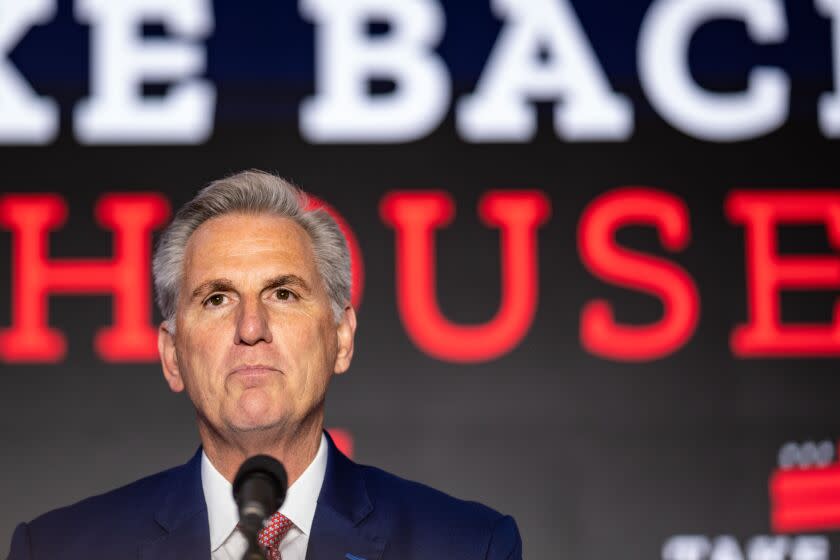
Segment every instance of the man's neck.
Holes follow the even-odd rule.
[[[212,464],[228,481],[232,482],[241,464],[249,457],[259,454],[265,454],[273,457],[282,463],[286,470],[289,485],[295,482],[314,459],[320,445],[323,422],[323,418],[288,433],[280,433],[270,430],[242,433],[231,435],[223,434],[208,425],[200,419],[198,423],[199,433],[205,453]]]

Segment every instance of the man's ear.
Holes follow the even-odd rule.
[[[334,373],[339,374],[344,373],[349,367],[352,359],[354,348],[354,337],[356,329],[356,317],[355,312],[352,306],[347,306],[344,310],[341,320],[337,326],[338,349],[334,369]]]
[[[174,333],[170,331],[168,322],[164,320],[159,327],[158,336],[158,347],[163,373],[166,380],[170,388],[174,392],[182,392],[185,388],[178,364],[175,346]]]

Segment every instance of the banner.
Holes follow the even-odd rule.
[[[0,547],[7,546],[16,523],[188,460],[198,445],[191,403],[167,390],[160,371],[150,257],[161,231],[176,210],[208,182],[246,168],[269,170],[298,184],[337,218],[350,243],[359,327],[353,364],[329,389],[327,425],[353,458],[515,516],[528,559],[813,560],[840,558],[838,357],[840,353],[840,180],[836,166],[840,135],[840,2],[833,0],[654,0],[649,2],[546,0],[313,0],[235,3],[204,0],[0,0],[0,264],[0,361],[5,389],[0,395],[4,447]]]

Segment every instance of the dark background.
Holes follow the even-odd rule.
[[[692,41],[691,69],[700,84],[719,91],[743,89],[749,67],[762,63],[785,69],[792,82],[790,116],[780,129],[760,138],[727,144],[701,141],[675,130],[650,107],[638,83],[635,40],[649,3],[601,0],[571,3],[612,88],[628,96],[634,107],[634,133],[627,142],[566,142],[555,137],[549,104],[539,104],[539,130],[534,141],[518,144],[467,144],[456,133],[452,111],[437,131],[420,140],[405,144],[314,145],[301,138],[297,114],[301,101],[314,92],[314,27],[301,17],[294,2],[214,3],[215,31],[206,42],[209,78],[218,93],[212,138],[199,145],[83,146],[72,136],[72,107],[89,93],[89,28],[75,21],[71,2],[60,2],[55,20],[31,30],[10,56],[38,93],[58,99],[62,113],[60,136],[46,147],[0,146],[3,192],[60,192],[72,212],[64,228],[50,237],[51,257],[109,257],[112,239],[93,219],[94,202],[107,191],[161,191],[176,209],[209,180],[249,167],[275,171],[332,204],[354,228],[365,258],[365,283],[355,357],[350,373],[334,381],[328,401],[328,425],[347,428],[355,438],[355,459],[431,485],[462,498],[478,500],[517,518],[528,558],[660,558],[663,543],[675,534],[734,535],[742,546],[754,535],[770,534],[768,480],[785,442],[833,441],[840,432],[836,358],[736,359],[729,348],[730,330],[747,319],[743,229],[726,221],[723,200],[732,189],[809,189],[838,187],[836,144],[818,129],[817,97],[832,88],[830,22],[818,16],[812,2],[786,1],[788,39],[777,45],[753,46],[740,22],[722,21],[703,26]],[[157,363],[106,364],[93,351],[93,333],[112,322],[110,296],[51,296],[49,322],[67,336],[68,354],[59,365],[3,363],[0,418],[3,465],[0,480],[0,550],[6,550],[15,523],[187,460],[198,444],[191,405],[166,389]],[[488,321],[497,308],[500,290],[498,232],[481,225],[475,210],[479,196],[493,188],[543,190],[552,202],[551,220],[539,230],[539,306],[526,340],[498,360],[470,365],[447,363],[427,356],[411,342],[398,316],[395,298],[395,233],[379,218],[378,203],[387,192],[398,189],[443,189],[458,203],[455,221],[438,235],[438,298],[446,317],[461,324]],[[657,320],[663,308],[655,298],[601,282],[582,267],[575,233],[582,210],[598,195],[624,185],[647,185],[681,197],[689,209],[692,234],[688,249],[675,255],[664,252],[652,228],[631,227],[618,236],[622,244],[669,258],[690,272],[700,290],[701,314],[697,331],[685,346],[664,359],[639,363],[610,362],[587,353],[579,343],[579,312],[589,299],[608,298],[622,322],[643,324]],[[473,90],[501,26],[485,0],[444,4],[447,30],[438,50],[452,75],[454,98]],[[836,291],[785,295],[783,320],[829,322]],[[824,228],[786,228],[779,234],[783,252],[831,254]],[[0,325],[10,322],[10,233],[0,230]]]

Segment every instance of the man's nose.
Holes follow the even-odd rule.
[[[266,309],[258,299],[254,300],[245,299],[242,303],[238,315],[235,336],[235,343],[240,344],[253,345],[261,341],[271,343],[272,337]]]

